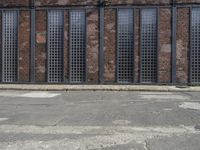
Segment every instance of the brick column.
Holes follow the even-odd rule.
[[[134,59],[134,78],[135,82],[139,82],[140,68],[140,13],[138,9],[133,12],[135,12],[134,16],[135,30],[134,39],[135,39],[134,56],[135,56]]]
[[[92,9],[87,11],[87,66],[88,82],[91,82],[98,83],[99,77],[99,18],[98,9]]]
[[[105,81],[110,82],[114,82],[116,81],[115,77],[116,71],[116,65],[115,67],[116,61],[116,43],[117,45],[116,36],[116,11],[113,9],[106,9],[105,12],[105,47],[104,54],[105,58],[104,65],[104,77]]]
[[[46,42],[47,42],[46,38],[47,28],[46,30],[47,20],[46,11],[36,11],[36,60],[35,58],[36,66],[36,82],[45,82],[46,80],[46,47]]]
[[[189,16],[189,9],[187,8],[180,8],[178,9],[177,10],[177,42],[176,40],[177,48],[177,68],[177,83],[188,83],[188,76],[189,72],[188,68],[189,58],[188,52],[189,52]]]
[[[170,83],[171,81],[171,9],[166,9],[162,8],[164,9],[160,9],[159,18],[159,41],[158,58],[158,82],[165,83]]]
[[[19,81],[22,82],[27,82],[29,81],[30,61],[29,62],[30,58],[30,12],[28,11],[20,11],[19,18]]]

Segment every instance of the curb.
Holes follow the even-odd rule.
[[[45,91],[81,91],[86,90],[91,91],[89,90],[96,91],[148,91],[167,92],[200,92],[200,86],[188,86],[184,87],[168,86],[150,85],[49,85],[41,84],[43,85],[35,84],[0,84],[0,90],[26,90]]]

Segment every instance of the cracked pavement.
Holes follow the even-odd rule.
[[[200,93],[196,92],[149,92],[107,91],[72,91],[64,92],[14,91],[0,91],[0,150],[89,150],[176,150],[200,150]]]

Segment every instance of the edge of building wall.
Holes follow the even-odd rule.
[[[25,90],[52,91],[81,91],[85,90],[100,91],[148,91],[167,92],[200,92],[200,86],[176,86],[150,85],[60,85],[54,84],[56,85],[44,84],[4,84],[0,84],[0,90]]]

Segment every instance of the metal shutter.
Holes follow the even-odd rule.
[[[118,82],[127,83],[133,82],[134,78],[134,36],[134,31],[133,14],[133,10],[131,9],[119,9],[118,12],[118,39],[117,43],[118,43],[117,62],[117,78]]]
[[[70,82],[76,83],[85,82],[86,78],[86,20],[85,11],[83,10],[72,10],[70,13]]]
[[[141,12],[141,82],[147,83],[156,82],[157,80],[157,9],[142,9]]]
[[[2,15],[3,23],[2,21],[3,26],[2,41],[3,46],[2,53],[2,81],[5,82],[16,82],[18,78],[18,12],[16,11],[3,11],[3,17]]]
[[[48,82],[62,82],[63,80],[63,69],[63,54],[64,56],[63,49],[64,23],[63,11],[61,10],[49,10],[48,13]]]

